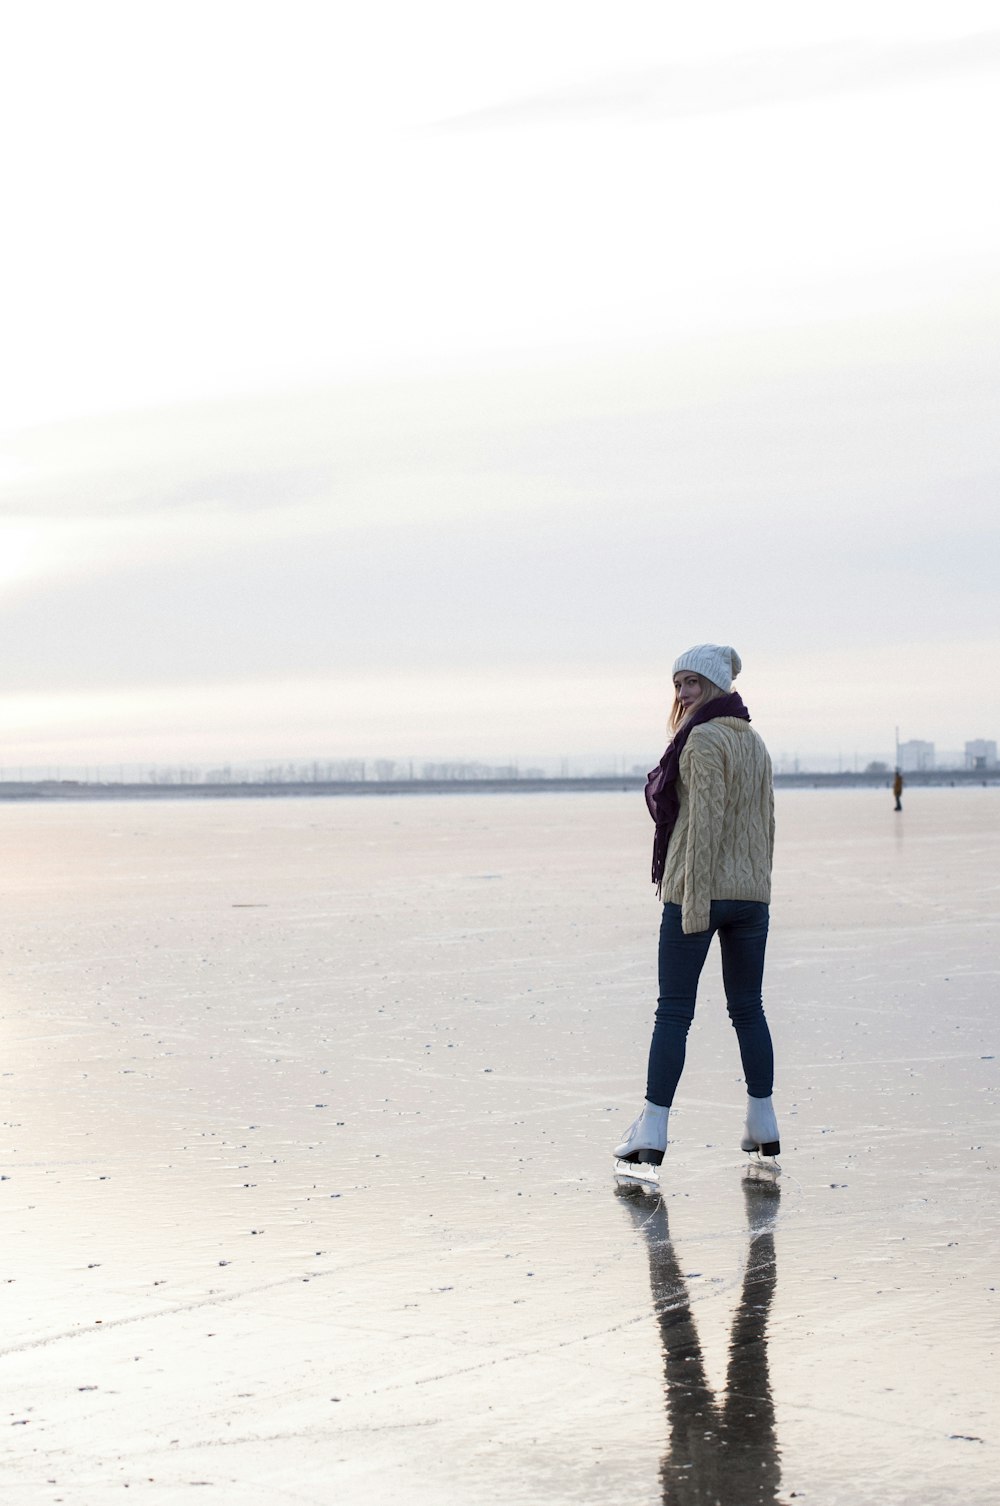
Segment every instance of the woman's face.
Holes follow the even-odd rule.
[[[685,710],[690,709],[700,697],[702,693],[702,686],[700,678],[695,673],[688,671],[679,671],[673,678],[675,693],[679,702]]]

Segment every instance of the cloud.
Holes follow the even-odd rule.
[[[588,705],[596,721],[586,747],[606,751],[620,727],[623,749],[643,748],[665,667],[685,641],[734,641],[761,686],[778,686],[767,715],[792,750],[829,749],[823,716],[867,751],[883,703],[919,708],[930,675],[961,659],[960,698],[978,696],[996,637],[994,565],[999,537],[995,498],[1000,463],[993,398],[994,330],[986,319],[934,319],[922,330],[903,317],[810,324],[547,368],[197,405],[36,432],[20,441],[5,523],[22,578],[7,582],[1,686],[17,714],[8,747],[72,744],[145,750],[100,757],[193,757],[200,726],[214,757],[303,753],[507,757],[506,726],[530,729],[530,751],[563,754],[585,736]],[[795,681],[814,664],[836,685],[800,693]],[[850,684],[878,649],[877,685]],[[468,687],[504,685],[494,704]],[[631,710],[614,687],[635,682]]]
[[[654,743],[661,738],[663,676],[627,665],[614,675],[552,673],[539,668],[519,672],[483,665],[474,673],[401,672],[295,675],[258,680],[237,676],[210,687],[191,680],[153,692],[140,683],[96,694],[73,691],[6,697],[0,706],[5,761],[43,764],[73,761],[84,744],[92,763],[227,760],[314,756],[319,749],[328,757],[468,757],[500,762],[523,755],[591,755],[595,750],[624,752],[618,737],[638,734],[635,746],[643,748],[649,738],[644,719],[651,715]],[[555,719],[560,727],[555,742],[546,725]]]
[[[867,41],[828,43],[800,49],[751,52],[703,63],[676,64],[604,77],[476,110],[439,122],[434,129],[454,132],[616,118],[643,120],[693,117],[906,86],[997,70],[1000,65],[1000,32],[990,31],[966,36],[888,45]]]

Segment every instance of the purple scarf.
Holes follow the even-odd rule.
[[[712,700],[697,710],[682,727],[668,746],[657,767],[648,774],[645,790],[645,799],[651,816],[656,824],[653,850],[652,881],[658,885],[663,875],[669,841],[679,814],[679,798],[676,787],[679,774],[679,757],[691,732],[697,726],[719,717],[736,717],[750,722],[750,716],[739,694],[733,692]]]

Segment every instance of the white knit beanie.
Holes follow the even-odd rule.
[[[740,657],[732,647],[712,644],[700,644],[679,655],[673,666],[673,675],[683,670],[694,672],[708,680],[727,693],[731,690],[732,683],[742,668]]]

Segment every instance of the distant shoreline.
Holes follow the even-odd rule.
[[[514,794],[589,792],[640,792],[645,778],[634,775],[603,775],[590,777],[554,778],[539,777],[435,780],[241,782],[213,783],[122,783],[55,780],[0,783],[0,801],[51,801],[176,799],[290,798],[346,796]],[[892,775],[859,773],[800,773],[775,774],[775,787],[785,789],[889,788]],[[950,787],[1000,786],[1000,771],[938,770],[905,774],[907,788],[939,786]]]

